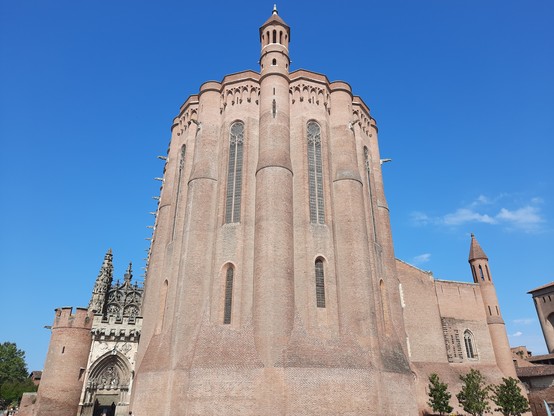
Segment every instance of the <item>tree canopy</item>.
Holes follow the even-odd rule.
[[[460,376],[460,380],[462,381],[462,389],[456,396],[461,407],[467,412],[474,416],[481,416],[490,409],[488,400],[489,398],[489,388],[486,384],[483,375],[477,370],[471,369],[469,373]]]
[[[501,412],[505,416],[518,416],[530,410],[527,399],[521,394],[521,390],[516,379],[511,377],[507,378],[503,378],[503,384],[493,386],[492,391],[493,391],[492,398],[493,401],[498,407],[494,409]]]
[[[25,361],[25,353],[17,348],[16,343],[5,342],[0,345],[0,407],[18,402],[24,392],[36,391],[36,387],[28,377],[27,367]]]
[[[446,414],[452,412],[453,408],[449,403],[452,394],[447,391],[448,385],[445,383],[441,382],[439,377],[435,372],[429,376],[429,391],[428,395],[430,399],[429,398],[428,405],[432,408],[434,412],[439,412],[440,415]]]
[[[23,381],[28,375],[27,367],[25,361],[25,355],[24,351],[18,349],[15,343],[5,342],[0,345],[0,385],[7,381]]]

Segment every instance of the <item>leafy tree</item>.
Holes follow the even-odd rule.
[[[428,405],[432,408],[434,412],[439,412],[440,415],[446,414],[452,412],[453,408],[449,403],[452,394],[447,391],[448,385],[440,381],[439,377],[435,372],[429,376],[429,392],[428,394],[429,398]]]
[[[0,385],[7,381],[23,381],[28,375],[28,373],[25,361],[25,353],[21,350],[17,349],[16,343],[5,342],[0,345]]]
[[[16,406],[21,399],[23,393],[28,392],[32,392],[37,391],[37,387],[30,378],[27,378],[22,381],[7,381],[0,385],[0,396],[3,401],[5,405],[9,405]]]
[[[7,404],[17,403],[24,391],[36,391],[36,388],[30,386],[27,380],[28,373],[25,361],[25,355],[23,351],[18,349],[15,343],[5,342],[0,345],[0,403]]]
[[[486,385],[484,378],[479,370],[471,369],[469,373],[465,375],[461,375],[459,379],[463,382],[462,389],[456,396],[461,407],[467,412],[474,416],[481,416],[490,410],[490,408],[488,400],[490,387]]]
[[[503,383],[492,387],[493,394],[491,398],[498,407],[494,409],[501,412],[505,416],[518,416],[530,410],[528,400],[521,394],[521,390],[516,379],[510,377],[508,378],[503,378]]]

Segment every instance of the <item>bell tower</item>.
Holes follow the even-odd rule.
[[[471,234],[469,261],[473,277],[475,283],[479,284],[483,301],[488,326],[497,364],[505,376],[517,377],[506,332],[505,325],[499,307],[497,295],[490,271],[487,257],[474,235]]]
[[[254,340],[264,366],[264,391],[259,393],[262,398],[260,414],[268,414],[286,408],[285,375],[282,360],[283,352],[289,341],[294,321],[294,252],[293,223],[293,172],[290,151],[289,51],[290,29],[279,16],[275,6],[272,15],[260,28],[261,53],[260,62],[261,67],[259,105],[259,148],[255,179],[256,186],[254,239],[253,312]]]

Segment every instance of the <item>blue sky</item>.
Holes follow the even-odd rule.
[[[43,326],[51,324],[56,306],[86,306],[106,249],[114,250],[115,274],[121,280],[129,260],[134,264],[135,276],[139,281],[152,224],[159,183],[152,179],[162,174],[163,163],[155,157],[166,153],[172,120],[182,103],[206,80],[221,80],[225,74],[258,68],[259,47],[258,28],[270,15],[273,3],[256,1],[214,2],[156,1],[1,1],[0,5],[0,172],[3,227],[0,239],[0,342],[12,341],[25,351],[30,370],[43,368],[50,334]],[[475,233],[489,259],[511,345],[526,345],[536,354],[546,351],[531,297],[525,292],[553,280],[554,214],[554,5],[551,1],[452,0],[327,2],[286,0],[278,3],[280,14],[291,27],[291,69],[305,68],[351,84],[355,93],[369,105],[378,124],[382,157],[394,159],[383,167],[397,257],[448,280],[472,281],[467,259],[471,232]]]

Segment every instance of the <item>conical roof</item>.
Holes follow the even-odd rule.
[[[469,257],[469,261],[471,262],[472,260],[479,259],[483,259],[488,260],[488,258],[479,244],[473,233],[471,235],[471,239]]]
[[[260,28],[260,35],[261,35],[263,31],[267,26],[275,24],[278,24],[286,28],[289,33],[289,42],[290,40],[290,28],[278,14],[278,12],[275,4],[274,7],[272,14]]]

